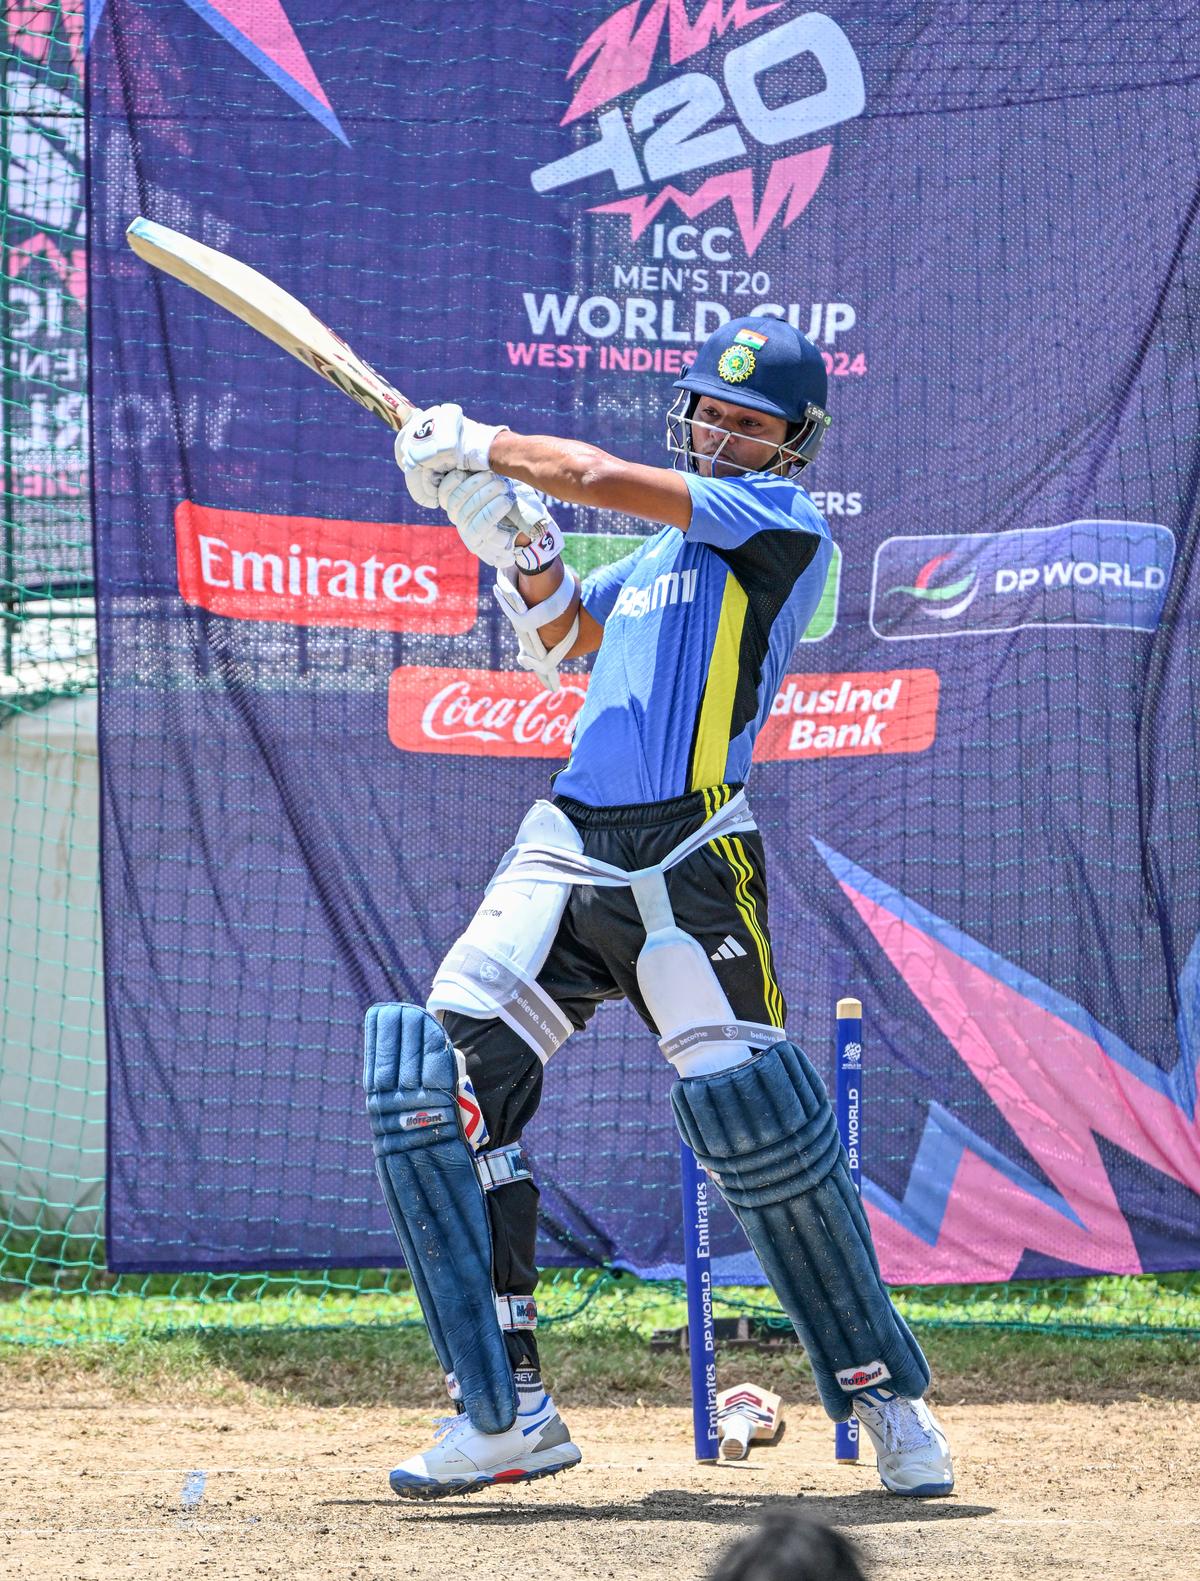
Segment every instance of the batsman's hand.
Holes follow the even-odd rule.
[[[395,443],[395,459],[404,472],[409,491],[417,502],[431,509],[436,503],[436,493],[442,477],[450,471],[478,472],[487,470],[490,444],[505,425],[488,426],[466,418],[458,404],[443,404],[413,415],[398,434]]]
[[[438,502],[457,529],[466,547],[481,560],[499,570],[513,566],[529,574],[538,571],[560,554],[564,538],[532,488],[489,472],[453,470],[442,478],[438,492]]]

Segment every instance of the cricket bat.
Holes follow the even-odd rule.
[[[751,1442],[774,1442],[782,1432],[784,1424],[781,1396],[745,1383],[720,1392],[717,1397],[717,1417],[721,1459],[745,1459]]]
[[[400,430],[417,408],[298,300],[249,265],[167,227],[139,216],[127,227],[127,242],[139,257],[197,291],[275,343],[395,430]]]

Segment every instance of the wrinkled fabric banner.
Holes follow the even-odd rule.
[[[835,1000],[852,993],[865,1002],[864,1190],[887,1278],[916,1283],[1197,1266],[1200,1247],[1197,721],[1197,197],[1200,18],[1183,0],[1007,9],[850,3],[815,12],[794,0],[524,0],[479,13],[424,0],[409,5],[98,0],[89,13],[89,163],[95,507],[101,597],[105,943],[110,1063],[108,1254],[113,1269],[231,1269],[400,1262],[376,1184],[360,1081],[362,1012],[377,999],[420,999],[526,809],[564,758],[588,677],[578,665],[551,696],[519,670],[486,581],[449,528],[409,502],[383,426],[259,336],[133,257],[123,230],[140,213],[236,255],[297,295],[415,401],[459,400],[475,417],[593,441],[635,460],[662,462],[669,387],[715,325],[744,311],[786,315],[826,356],[834,423],[809,485],[841,551],[761,737],[750,792],[770,858],[771,922],[792,1034],[831,1076]],[[552,1061],[529,1147],[543,1191],[545,1260],[679,1273],[682,1241],[668,1067],[627,1007],[610,1005]],[[626,553],[638,522],[563,507],[571,561],[583,571]],[[754,1277],[745,1242],[725,1213],[713,1223],[717,1277]]]

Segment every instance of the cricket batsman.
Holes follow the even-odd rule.
[[[458,1414],[441,1420],[435,1444],[393,1470],[389,1482],[400,1497],[426,1499],[557,1474],[582,1459],[542,1382],[535,1333],[537,1191],[519,1140],[539,1104],[545,1063],[606,998],[628,997],[679,1075],[671,1097],[678,1128],[734,1213],[807,1351],[824,1408],[835,1421],[857,1415],[873,1442],[884,1487],[920,1498],[950,1493],[954,1481],[948,1442],[923,1398],[930,1379],[924,1355],[888,1297],[822,1079],[785,1030],[786,1009],[772,962],[762,844],[745,795],[753,748],[788,660],[821,597],[832,548],[827,527],[797,477],[815,458],[828,425],[826,371],[819,351],[783,320],[750,316],[725,324],[701,346],[667,415],[670,468],[631,463],[585,443],[482,425],[448,404],[415,415],[396,438],[396,456],[414,500],[444,510],[471,551],[496,571],[495,596],[516,632],[520,663],[553,688],[563,660],[597,653],[568,764],[555,776],[552,799],[534,802],[467,929],[437,969],[427,1004],[377,1004],[366,1015],[365,1081],[380,1183]],[[562,559],[563,538],[539,496],[631,514],[658,527],[622,560],[581,581]]]

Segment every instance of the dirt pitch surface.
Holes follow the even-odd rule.
[[[1200,1570],[1200,1420],[1194,1406],[1175,1410],[1157,1403],[940,1406],[957,1455],[958,1487],[953,1498],[910,1503],[881,1491],[871,1462],[844,1468],[832,1462],[832,1430],[812,1407],[794,1409],[784,1440],[739,1466],[700,1467],[691,1458],[689,1415],[678,1409],[628,1407],[568,1413],[585,1463],[559,1478],[432,1505],[401,1503],[387,1489],[386,1470],[429,1435],[429,1416],[390,1409],[65,1403],[56,1395],[8,1401],[0,1422],[0,1576],[26,1578],[277,1578],[414,1578],[425,1581],[514,1573],[540,1580],[700,1578],[727,1544],[770,1508],[793,1508],[838,1526],[854,1539],[876,1581],[1035,1581],[1039,1578],[1154,1577],[1158,1581],[1193,1581]]]

